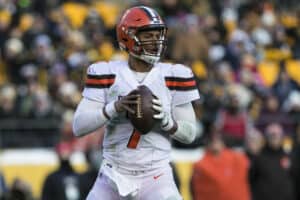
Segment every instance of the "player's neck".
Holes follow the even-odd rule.
[[[131,56],[130,55],[128,63],[131,70],[138,72],[149,72],[152,68],[154,66],[141,60],[135,58]]]

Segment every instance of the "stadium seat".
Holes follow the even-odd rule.
[[[204,79],[207,78],[207,72],[206,67],[203,62],[202,62],[198,60],[199,61],[195,61],[192,65],[192,69],[196,77],[200,79]]]
[[[285,64],[286,70],[290,77],[294,80],[299,84],[300,84],[300,60],[287,60]]]
[[[279,72],[280,69],[278,64],[277,62],[269,61],[263,61],[258,64],[258,71],[261,75],[263,79],[263,80],[267,87],[271,87],[275,82],[277,79]]]
[[[269,48],[264,51],[264,58],[265,60],[280,61],[287,59],[289,59],[291,56],[291,51],[290,51],[286,49]]]
[[[72,2],[69,2],[64,4],[63,3],[62,8],[63,12],[68,19],[69,19],[71,24],[73,28],[80,28],[83,24],[86,17],[88,13],[88,9],[84,4]]]
[[[117,18],[119,14],[119,9],[116,4],[105,2],[96,2],[94,6],[93,6],[96,10],[98,13],[102,18],[106,27],[111,28],[112,28],[115,26],[117,19]]]

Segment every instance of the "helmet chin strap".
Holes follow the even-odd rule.
[[[136,58],[144,61],[147,63],[151,64],[152,65],[156,63],[160,60],[160,56],[155,56],[142,54],[140,55],[135,54],[132,52],[130,52],[130,56],[131,55]]]

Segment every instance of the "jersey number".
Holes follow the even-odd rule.
[[[135,129],[134,129],[128,142],[127,147],[132,149],[136,149],[141,136],[141,134]]]

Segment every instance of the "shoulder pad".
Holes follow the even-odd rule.
[[[85,87],[90,88],[108,88],[114,83],[115,79],[115,75],[112,71],[109,63],[105,62],[97,62],[99,63],[95,63],[89,66],[87,70],[87,75],[85,83]]]
[[[172,73],[174,76],[185,77],[194,77],[192,70],[188,67],[184,65],[180,64],[176,64],[172,66]]]
[[[100,74],[105,74],[109,73],[110,69],[109,71],[109,63],[105,62],[96,62],[98,63],[94,63],[89,66],[87,70],[87,74],[95,75]]]
[[[175,90],[184,91],[192,90],[196,89],[196,80],[195,82],[194,76],[191,70],[191,69],[186,66],[179,64],[175,64],[170,67],[170,73],[166,76],[165,77],[166,86],[171,90]]]

